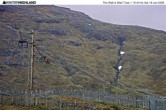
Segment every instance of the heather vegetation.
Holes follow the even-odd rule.
[[[156,93],[162,95],[166,95],[166,88],[165,90],[166,82],[166,50],[165,52],[166,44],[166,32],[156,30],[137,26],[128,26],[111,24],[98,21],[91,18],[83,13],[72,11],[70,9],[53,6],[0,6],[0,61],[0,88],[27,88],[27,81],[28,67],[30,60],[29,56],[30,44],[28,48],[20,48],[16,43],[20,38],[18,30],[21,29],[24,37],[22,37],[30,42],[30,36],[26,34],[33,28],[35,31],[35,39],[39,46],[44,46],[45,50],[41,50],[42,54],[50,60],[50,65],[40,62],[35,62],[35,79],[34,77],[35,88],[43,89],[62,88],[70,88],[97,90],[105,90],[125,94]],[[115,66],[118,60],[118,52],[119,48],[122,44],[122,41],[125,41],[125,45],[123,45],[122,50],[126,52],[123,57],[122,62],[123,67],[120,73],[119,85],[115,86],[110,84],[116,74]],[[36,51],[35,53],[36,57],[41,55]]]

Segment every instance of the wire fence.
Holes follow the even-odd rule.
[[[112,104],[119,106],[134,107],[143,108],[151,110],[166,110],[166,97],[154,96],[147,95],[145,96],[140,97],[124,95],[114,94],[110,94],[107,92],[96,91],[76,90],[51,90],[45,91],[39,90],[27,92],[28,91],[20,91],[16,90],[10,91],[0,90],[0,104],[10,104],[26,106],[39,106],[47,108],[51,110],[58,110],[69,109],[74,110],[78,109],[85,110],[97,110],[97,108],[95,108],[91,102],[104,102]],[[75,100],[71,102],[65,101],[60,98],[53,98],[54,95],[59,96],[66,96],[75,97],[80,99],[87,100],[87,102],[81,103],[76,100]]]
[[[28,107],[38,106],[46,108],[50,110],[66,110],[64,109],[73,110],[95,110],[97,109],[93,107],[91,103],[87,103],[77,102],[77,100],[75,100],[71,102],[65,101],[60,98],[53,98],[47,94],[43,92],[39,91],[32,92],[22,91],[12,91],[12,93],[9,93],[9,91],[0,91],[0,104],[7,104],[23,106],[30,106]]]

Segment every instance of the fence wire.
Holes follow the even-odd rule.
[[[166,110],[166,97],[148,95],[140,97],[124,95],[114,94],[106,92],[96,91],[76,90],[51,90],[45,91],[39,90],[33,91],[29,91],[11,90],[13,91],[5,90],[0,90],[0,104],[10,104],[26,106],[42,106],[47,108],[51,110],[54,109],[62,110],[62,109],[66,108],[74,110],[79,109],[83,109],[96,110],[96,108],[90,103],[79,103],[75,101],[73,102],[65,102],[58,98],[52,98],[51,96],[55,95],[58,96],[70,96],[89,101],[90,102],[104,102],[121,106],[132,107],[145,108],[151,110]]]

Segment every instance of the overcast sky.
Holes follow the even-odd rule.
[[[123,6],[125,5],[117,6],[119,5],[114,6],[108,5],[70,5],[64,6],[64,5],[60,7],[66,7],[71,9],[72,10],[79,11],[84,13],[95,19],[106,22],[110,23],[126,25],[137,25],[145,27],[154,28],[152,29],[162,30],[166,31],[166,5],[158,5],[154,6],[146,5],[129,5]]]

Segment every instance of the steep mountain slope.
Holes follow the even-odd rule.
[[[56,88],[75,88],[101,90],[112,90],[113,92],[128,93],[134,92],[135,93],[145,92],[150,93],[157,93],[162,95],[166,95],[166,82],[166,56],[165,58],[166,52],[165,50],[166,46],[166,32],[135,26],[126,26],[104,23],[93,19],[83,13],[72,11],[70,9],[53,6],[0,6],[0,61],[1,59],[0,68],[0,88],[27,88],[27,76],[29,70],[30,56],[29,57],[31,44],[29,44],[28,48],[23,48],[17,41],[21,40],[19,33],[19,29],[22,35],[22,39],[25,39],[30,42],[32,36],[28,34],[32,28],[35,32],[34,38],[39,51],[35,50],[35,73],[34,77],[35,85],[34,83],[35,88],[47,89]],[[119,58],[118,53],[120,47],[125,53],[122,58],[120,65],[123,66],[119,74],[118,84],[111,84],[114,82],[117,72],[115,67]],[[38,58],[42,56],[46,56],[50,63],[47,65]],[[126,43],[121,47],[122,42]]]

